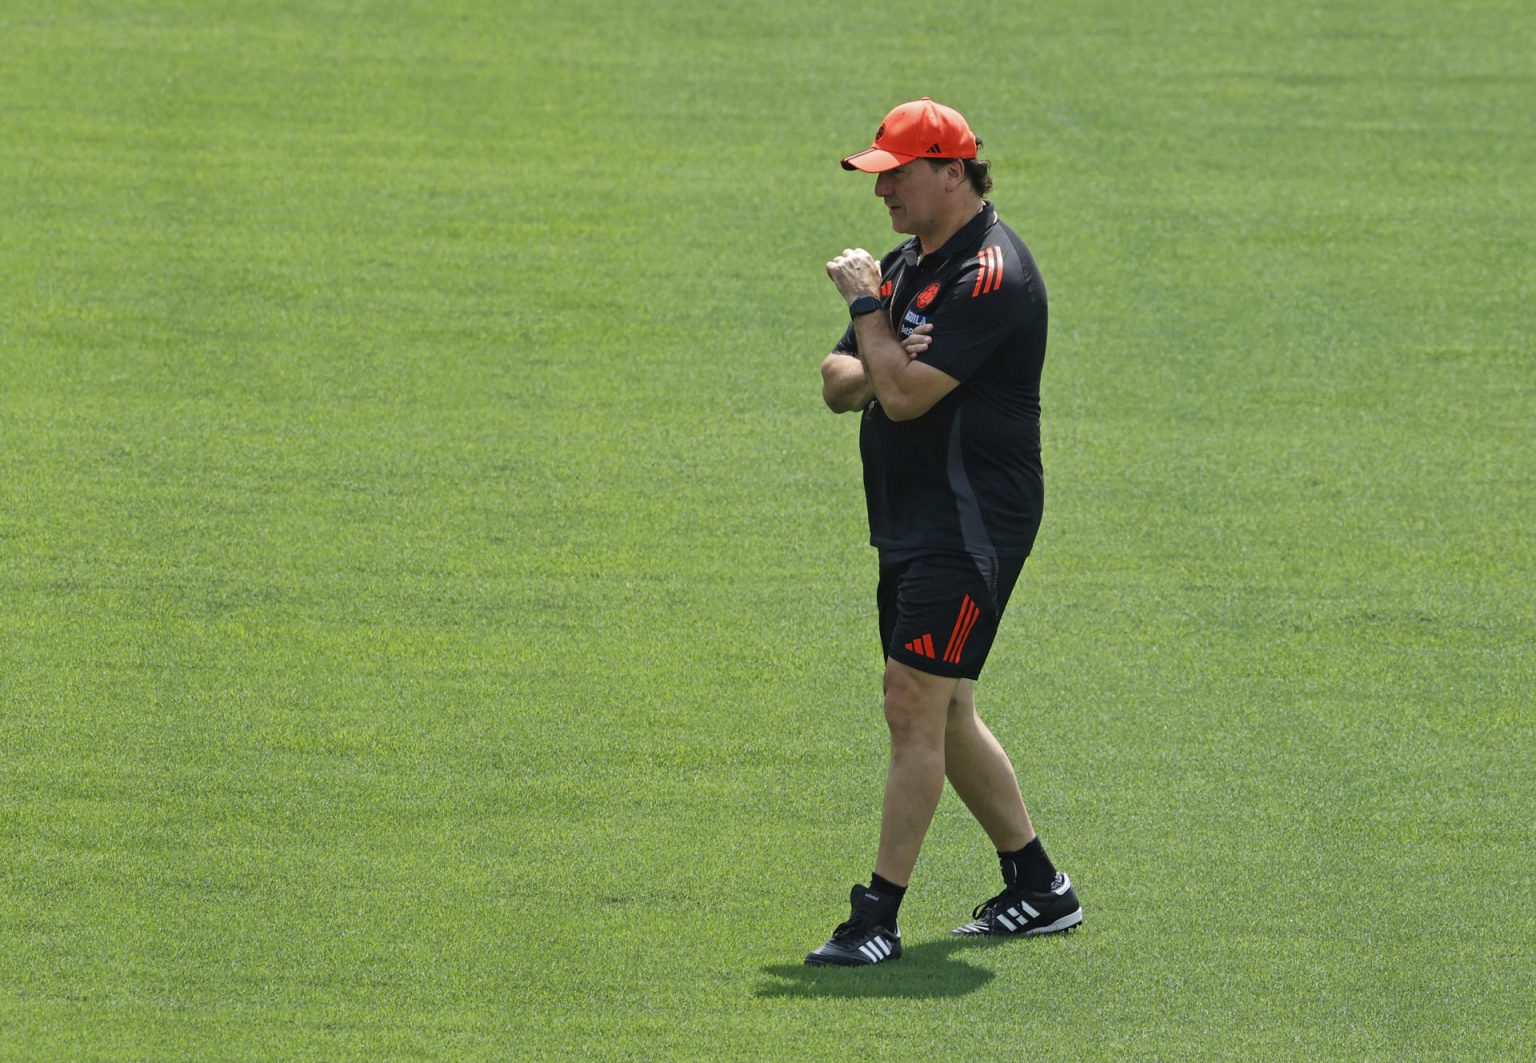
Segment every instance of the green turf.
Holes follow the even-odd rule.
[[[0,1059],[657,1058],[1495,1059],[1536,1055],[1536,771],[1536,466],[1536,265],[1536,26],[1523,3],[887,5],[877,10],[787,3],[52,3],[12,0],[0,21]],[[908,958],[875,972],[808,972],[798,961],[844,914],[847,885],[870,870],[884,763],[872,596],[853,423],[820,407],[816,366],[846,321],[820,264],[844,247],[893,243],[867,179],[836,169],[892,104],[926,93],[963,109],[988,143],[1001,212],[1034,248],[1053,298],[1045,394],[1047,520],[980,692],[983,711],[1015,757],[1045,842],[1083,894],[1088,922],[1071,938],[979,948],[942,934],[994,887],[995,862],[957,801],[945,797],[904,910]]]

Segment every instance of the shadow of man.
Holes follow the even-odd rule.
[[[976,948],[976,943],[958,937],[908,946],[899,961],[883,963],[872,968],[812,967],[801,964],[775,964],[761,969],[775,980],[758,987],[754,995],[760,998],[802,998],[825,997],[850,999],[879,998],[927,999],[957,997],[976,991],[996,976],[992,972],[961,961],[951,955],[957,950]]]

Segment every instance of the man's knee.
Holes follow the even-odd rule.
[[[956,685],[949,699],[947,710],[951,721],[963,720],[974,715],[975,711],[974,688],[974,680],[961,680]]]
[[[954,693],[955,680],[923,673],[894,662],[888,662],[884,679],[884,714],[893,739],[898,742],[912,741],[930,743],[943,740],[947,710]]]

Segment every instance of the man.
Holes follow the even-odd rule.
[[[827,264],[827,272],[848,304],[853,323],[822,364],[823,398],[834,412],[862,411],[860,443],[872,544],[879,549],[878,610],[885,662],[883,707],[892,745],[872,884],[853,887],[851,917],[805,959],[811,965],[870,965],[901,957],[898,910],[947,778],[997,849],[1005,886],[953,934],[1025,937],[1071,930],[1084,918],[1069,878],[1055,870],[1036,836],[1008,756],[975,711],[974,687],[1039,524],[1044,499],[1039,429],[1039,383],[1048,330],[1045,289],[1029,251],[983,197],[990,190],[989,163],[976,159],[980,144],[959,112],[925,98],[892,109],[868,149],[843,159],[843,168],[871,173],[895,231],[912,236],[878,262],[863,249],[850,249]]]

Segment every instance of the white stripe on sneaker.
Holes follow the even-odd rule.
[[[1012,921],[1004,913],[998,913],[996,917],[998,921],[1004,925],[1010,931],[1014,931],[1018,929],[1017,925]]]
[[[880,958],[878,951],[872,948],[870,942],[859,946],[859,951],[868,959],[870,963],[875,963],[879,962]]]

